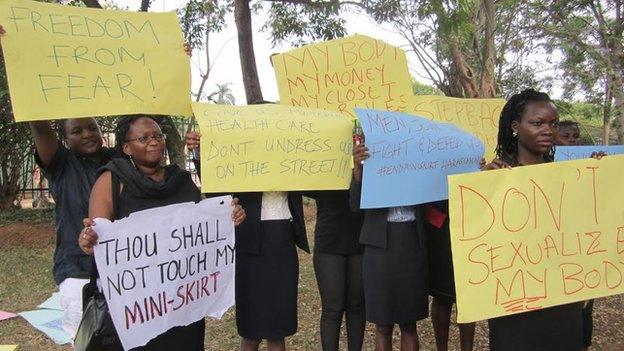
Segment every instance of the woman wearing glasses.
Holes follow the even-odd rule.
[[[113,220],[126,217],[134,212],[156,207],[191,201],[198,202],[200,198],[200,192],[192,180],[189,173],[174,165],[164,165],[165,137],[157,123],[151,118],[144,116],[137,116],[120,119],[116,131],[116,148],[125,158],[114,159],[104,167],[92,190],[89,205],[89,219],[100,217]],[[202,319],[187,326],[175,327],[154,339],[144,346],[132,350],[169,350],[178,349],[183,345],[185,350],[204,350],[204,320]],[[89,254],[93,254],[93,246],[97,241],[96,235],[88,226],[80,236],[79,243],[82,249]],[[245,219],[245,213],[235,198],[233,202],[232,218],[236,226]],[[90,219],[87,224],[94,225]]]

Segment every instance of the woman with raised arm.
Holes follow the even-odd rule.
[[[547,94],[530,89],[514,95],[508,100],[501,113],[499,124],[498,141],[496,152],[497,158],[485,166],[485,170],[534,165],[553,161],[555,140],[559,120],[556,107]],[[580,351],[582,346],[582,303],[573,303],[496,318],[489,320],[489,338],[491,351]]]

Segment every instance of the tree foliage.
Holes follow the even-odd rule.
[[[222,84],[216,84],[216,91],[208,95],[208,99],[215,102],[216,104],[227,105],[235,105],[235,98],[230,88],[231,84],[230,82]]]
[[[620,0],[560,0],[540,1],[534,0],[527,4],[527,17],[533,20],[530,27],[533,33],[546,43],[551,52],[559,52],[564,55],[559,65],[565,96],[569,98],[581,92],[589,101],[601,103],[602,107],[604,138],[608,142],[611,123],[612,119],[617,129],[618,143],[624,142],[624,28],[624,3]]]
[[[341,15],[340,9],[341,5],[337,1],[321,2],[301,2],[273,1],[268,9],[269,15],[269,20],[262,26],[263,30],[268,30],[274,44],[284,41],[288,41],[292,46],[299,46],[316,41],[325,41],[345,36],[347,32],[345,28],[346,21]]]
[[[420,95],[441,95],[441,91],[435,87],[433,86],[422,83],[417,80],[413,78],[412,79],[412,84],[413,94],[417,96]]]

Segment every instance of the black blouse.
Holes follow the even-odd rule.
[[[363,220],[363,213],[355,213],[351,211],[349,204],[349,190],[334,190],[332,191],[324,191],[306,192],[305,195],[315,199],[317,207],[317,217],[315,231],[315,241],[314,252],[330,254],[363,254],[363,247],[359,242],[360,232]]]

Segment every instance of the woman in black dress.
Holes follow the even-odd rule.
[[[502,110],[499,124],[497,158],[483,168],[487,170],[539,164],[554,161],[554,139],[558,126],[558,115],[556,107],[547,94],[528,89],[511,97]],[[572,303],[488,320],[490,347],[492,351],[579,351],[582,347],[582,303]]]
[[[200,202],[200,193],[189,173],[174,165],[163,166],[163,157],[165,149],[165,136],[158,125],[153,119],[143,116],[122,118],[118,124],[116,134],[116,149],[126,157],[113,160],[104,167],[93,188],[89,203],[89,219],[106,218],[112,220],[126,217],[134,212],[152,208],[191,201]],[[153,339],[144,346],[132,350],[163,351],[178,349],[191,350],[204,350],[204,318],[187,326],[175,327]],[[90,228],[92,221],[86,221],[88,225],[80,235],[79,246],[88,254],[93,254],[93,247],[97,242],[97,236]],[[232,218],[236,226],[245,219],[245,214],[235,198],[233,206]]]
[[[366,319],[376,325],[375,351],[392,350],[392,331],[395,324],[399,325],[401,332],[401,350],[406,351],[418,350],[419,346],[416,322],[428,317],[428,267],[425,235],[418,206],[388,208],[364,210],[364,221],[359,242],[365,245],[363,261],[363,278],[366,312]],[[353,152],[355,165],[350,192],[351,209],[358,212],[361,196],[362,163],[369,155],[364,144],[354,145]]]
[[[296,247],[309,252],[303,212],[302,194],[298,192],[245,192],[236,194],[246,211],[247,218],[236,230],[236,273],[235,292],[237,330],[242,339],[241,351],[256,351],[263,339],[267,341],[267,350],[272,351],[285,350],[285,337],[295,334],[297,330],[297,308],[299,265]],[[194,150],[200,146],[200,133],[190,131],[186,136],[187,149]],[[200,165],[198,161],[195,166],[199,169]]]

